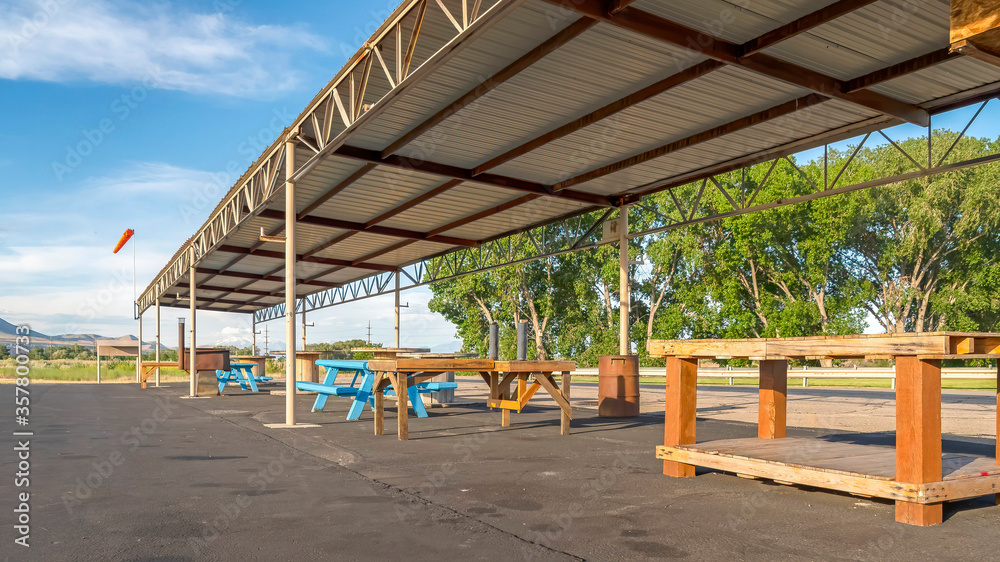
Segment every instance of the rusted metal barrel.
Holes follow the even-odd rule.
[[[600,356],[599,361],[599,417],[619,418],[636,417],[640,414],[639,371],[638,356]]]

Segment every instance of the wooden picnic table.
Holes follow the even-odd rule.
[[[478,372],[490,389],[487,405],[493,408],[500,408],[502,412],[501,424],[505,427],[510,426],[510,411],[515,410],[520,411],[527,403],[539,388],[544,388],[561,409],[561,435],[568,435],[572,416],[570,397],[571,373],[576,367],[576,363],[571,361],[499,361],[475,358],[399,358],[392,360],[370,360],[367,367],[376,374],[375,387],[375,435],[382,435],[384,431],[384,402],[382,393],[377,391],[391,385],[398,398],[397,434],[400,440],[408,439],[407,388],[449,371],[467,371]],[[557,372],[561,373],[561,385],[557,384],[553,376]],[[517,381],[517,392],[513,395],[510,386]],[[528,384],[528,377],[533,377],[533,383]]]
[[[657,448],[657,457],[664,460],[664,474],[675,477],[693,477],[696,465],[761,478],[895,500],[896,521],[921,526],[942,523],[944,502],[994,494],[1000,491],[1000,469],[996,458],[942,453],[941,410],[941,360],[946,359],[1000,359],[1000,333],[937,332],[896,334],[728,340],[649,340],[650,355],[666,358],[665,445]],[[848,359],[852,358],[887,358],[896,361],[896,448],[818,439],[786,439],[787,365],[788,359]],[[695,443],[697,363],[699,359],[749,359],[759,361],[760,376],[758,437]]]
[[[397,357],[408,358],[445,359],[466,358],[477,358],[480,356],[476,353],[458,352],[449,352],[447,353],[429,353],[397,354]],[[451,388],[428,393],[428,398],[432,404],[445,405],[449,405],[455,403],[455,389]],[[455,382],[455,371],[448,371],[439,374],[430,381],[432,382],[451,383]]]
[[[251,362],[256,364],[254,375],[258,377],[266,377],[266,362],[268,358],[267,356],[250,355],[244,356],[236,356],[231,359],[242,362]]]

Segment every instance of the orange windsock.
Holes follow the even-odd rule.
[[[114,249],[113,253],[117,254],[122,247],[129,241],[134,234],[134,231],[131,229],[127,229],[123,234]]]

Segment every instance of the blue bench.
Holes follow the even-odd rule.
[[[264,376],[258,377],[254,375],[252,369],[258,365],[255,363],[230,363],[230,371],[217,370],[216,374],[219,385],[219,392],[222,393],[226,385],[231,382],[238,382],[243,390],[250,390],[254,392],[258,392],[257,382],[268,382],[274,378]]]
[[[348,420],[358,420],[366,404],[374,405],[373,387],[375,374],[369,370],[367,361],[351,360],[320,360],[315,363],[324,368],[326,373],[321,384],[305,381],[296,381],[297,390],[316,392],[317,396],[312,409],[313,412],[323,412],[328,396],[353,397],[353,402],[347,416]],[[426,382],[408,387],[407,392],[409,400],[417,417],[428,417],[427,413],[419,394],[433,392],[457,387],[457,383],[439,382]],[[353,371],[354,375],[348,387],[335,385],[336,378],[340,371]],[[394,395],[392,388],[388,386],[383,392],[387,395]],[[357,383],[360,376],[360,385]]]

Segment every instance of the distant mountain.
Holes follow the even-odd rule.
[[[104,341],[122,343],[134,343],[138,339],[134,336],[130,335],[113,338],[95,334],[65,334],[50,336],[32,329],[29,333],[30,341],[29,347],[67,346],[80,345],[93,349],[95,341]],[[10,346],[16,343],[16,338],[22,334],[17,334],[17,326],[0,318],[0,345],[6,345]],[[151,345],[146,341],[145,346]]]
[[[444,344],[437,345],[430,348],[432,353],[451,353],[460,352],[462,347],[462,342],[455,339],[454,341]]]

